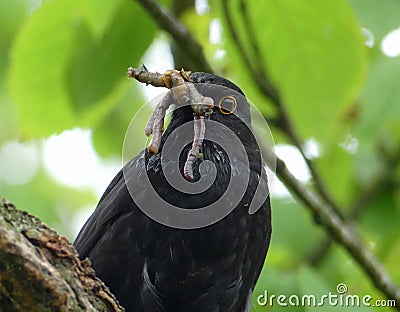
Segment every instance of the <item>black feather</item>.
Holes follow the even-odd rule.
[[[83,227],[74,243],[82,259],[89,257],[98,276],[107,284],[123,306],[130,312],[162,312],[243,312],[260,273],[268,249],[271,232],[269,196],[259,210],[251,216],[248,212],[248,205],[255,193],[263,165],[258,147],[249,127],[241,120],[251,120],[247,101],[242,101],[239,116],[223,116],[217,113],[213,114],[211,118],[230,127],[240,139],[245,147],[250,165],[250,179],[244,196],[233,212],[219,222],[203,228],[186,230],[167,227],[149,218],[136,206],[129,193],[126,184],[133,181],[139,190],[142,177],[133,174],[131,169],[143,156],[146,161],[145,170],[158,194],[173,205],[190,209],[205,206],[221,197],[230,181],[231,161],[225,152],[218,144],[205,140],[203,147],[203,158],[197,160],[194,168],[196,180],[200,177],[198,167],[203,160],[211,160],[217,168],[217,177],[212,186],[201,194],[191,195],[174,190],[166,181],[160,164],[161,160],[159,154],[151,155],[145,150],[128,163],[124,170],[119,172],[106,190],[93,214]],[[191,73],[190,78],[196,83],[209,83],[227,87],[226,94],[244,94],[237,86],[225,78],[205,73]],[[175,110],[169,126],[163,136],[161,150],[166,139],[174,129],[193,118],[193,113],[188,106]],[[185,156],[191,146],[187,146],[178,161],[182,173]],[[203,96],[207,94],[208,86],[198,86]]]

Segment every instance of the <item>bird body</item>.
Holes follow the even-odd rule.
[[[240,138],[245,147],[246,155],[238,155],[235,160],[229,158],[226,151],[217,143],[205,139],[201,148],[202,155],[193,163],[194,182],[198,181],[202,174],[207,174],[207,170],[199,170],[202,162],[211,161],[216,167],[216,177],[211,187],[200,194],[187,194],[173,188],[166,179],[161,156],[164,145],[168,137],[181,125],[193,119],[193,112],[189,106],[176,109],[169,125],[162,138],[159,153],[154,155],[145,150],[126,164],[123,170],[118,173],[103,195],[96,209],[79,234],[74,244],[82,258],[89,258],[96,273],[109,287],[128,312],[184,312],[243,312],[251,310],[251,294],[260,273],[268,249],[271,231],[269,196],[254,214],[249,214],[248,209],[258,184],[263,166],[258,148],[250,129],[241,124],[232,116],[215,113],[210,118],[224,123]],[[142,179],[148,178],[159,196],[171,204],[186,209],[196,209],[217,201],[224,193],[233,176],[244,174],[237,171],[234,164],[242,161],[241,157],[247,157],[249,178],[245,193],[231,213],[217,222],[199,228],[185,229],[171,227],[154,220],[138,207],[137,203],[132,197],[141,196]],[[202,73],[192,73],[191,77],[195,83],[219,84],[227,87],[227,92],[241,95],[241,90],[229,81],[219,76]],[[184,169],[185,158],[191,147],[186,146],[178,159],[165,161],[177,162],[182,174]],[[245,118],[249,117],[247,103],[241,103]],[[138,171],[137,169],[142,160],[146,164]]]

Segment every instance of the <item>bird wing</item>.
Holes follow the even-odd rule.
[[[104,192],[95,210],[91,216],[87,221],[79,233],[74,242],[74,245],[78,252],[81,259],[86,258],[99,240],[105,233],[109,227],[113,224],[116,219],[124,213],[124,211],[115,201],[126,186],[124,181],[123,170],[121,169]]]

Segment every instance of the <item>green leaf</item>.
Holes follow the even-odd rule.
[[[359,18],[361,23],[363,27],[367,28],[373,35],[376,43],[379,44],[382,38],[390,31],[400,26],[399,19],[400,21],[400,2],[396,0],[382,0],[378,1],[374,0],[350,0],[351,5],[353,6],[356,13]]]
[[[360,148],[355,158],[354,165],[354,170],[355,172],[354,179],[357,184],[363,188],[368,187],[384,169],[385,165],[382,160],[382,156],[376,150],[374,146],[374,141],[370,140],[360,140]]]
[[[384,166],[383,158],[380,151],[381,146],[385,144],[385,149],[391,153],[396,150],[400,139],[400,125],[398,121],[400,118],[400,108],[399,104],[400,92],[400,65],[397,59],[380,56],[375,59],[371,66],[366,83],[361,94],[359,104],[359,116],[355,121],[353,125],[354,136],[358,139],[360,148],[357,155],[356,168],[358,183],[368,185],[382,170]]]
[[[89,30],[86,25],[82,25],[76,33],[76,42],[67,73],[67,86],[71,99],[71,103],[74,107],[76,112],[86,115],[97,116],[97,111],[103,109],[99,106],[99,102],[112,92],[116,86],[127,80],[125,72],[129,66],[138,64],[140,59],[152,41],[155,34],[155,27],[148,18],[139,8],[134,6],[129,2],[124,2],[118,9],[113,17],[107,30],[102,37],[96,40]],[[116,101],[111,101],[110,105],[103,104],[111,108],[116,105]],[[102,114],[98,114],[98,120],[101,120]],[[140,25],[141,30],[138,29],[136,25]],[[89,127],[94,123],[88,123]],[[86,118],[83,122],[87,122]]]
[[[278,1],[268,0],[256,3],[252,2],[247,3],[256,37],[261,50],[261,63],[267,66],[270,77],[279,90],[294,127],[301,137],[306,138],[312,137],[322,142],[329,141],[336,138],[343,131],[339,124],[339,116],[346,106],[350,104],[363,80],[366,62],[365,47],[359,26],[349,5],[346,0],[330,1],[309,0],[299,1],[288,0]],[[235,28],[243,27],[240,15],[241,9],[233,6],[230,11],[235,12]],[[245,40],[247,48],[249,43]]]
[[[336,145],[322,149],[320,157],[316,158],[315,162],[325,184],[328,192],[340,206],[346,207],[354,200],[353,195],[355,191],[355,186],[354,181],[355,171],[353,168],[354,160],[354,156],[340,146]]]
[[[358,223],[363,231],[362,232],[367,240],[374,246],[374,252],[382,258],[386,256],[392,247],[395,240],[399,237],[400,231],[398,225],[400,221],[400,212],[395,202],[395,191],[390,188],[390,186],[384,186],[373,200],[365,207],[362,215]]]
[[[26,184],[22,185],[9,185],[5,182],[0,183],[0,198],[5,197],[12,202],[19,208],[37,216],[44,222],[57,230],[61,234],[68,235],[71,240],[75,234],[72,224],[74,220],[74,215],[84,206],[90,205],[94,208],[96,204],[96,199],[92,191],[85,189],[79,189],[67,187],[59,184],[53,180],[41,169],[33,180]]]
[[[295,267],[299,264],[299,260],[308,255],[308,253],[315,243],[317,243],[323,236],[320,228],[316,226],[309,212],[299,205],[291,200],[277,199],[273,199],[271,203],[272,208],[273,232],[274,232],[271,243],[271,249],[275,249],[279,251],[285,248],[287,257],[280,262],[280,266],[289,267]],[[276,262],[275,259],[280,254],[271,254],[269,261]],[[292,243],[296,241],[296,245]]]
[[[5,90],[0,83],[0,115],[2,119],[0,131],[0,146],[7,141],[11,140],[18,136],[18,124],[16,118],[16,114],[15,109],[11,102],[9,98],[9,94]]]
[[[27,0],[22,0],[20,1],[0,1],[0,39],[1,37],[0,45],[3,49],[5,43],[8,45],[23,21],[29,14],[29,7],[33,5]]]
[[[113,155],[121,155],[122,151],[125,134],[132,119],[138,110],[145,102],[145,101],[139,89],[138,82],[134,81],[123,82],[123,92],[118,100],[117,105],[108,113],[107,118],[103,119],[94,129],[93,136],[93,140],[96,151],[103,157]],[[146,145],[140,143],[146,142],[146,137],[144,133],[144,127],[151,112],[144,118],[135,121],[141,121],[135,124],[135,129],[137,128],[141,136],[142,137],[137,138],[138,144],[138,150],[142,150]]]
[[[82,9],[82,13],[85,17],[85,19],[92,33],[96,39],[100,39],[101,36],[106,32],[115,16],[116,11],[121,7],[122,1],[120,0],[104,0],[100,3],[95,0],[86,0],[81,2]]]
[[[399,103],[400,93],[400,64],[398,59],[385,57],[382,56],[372,64],[368,77],[360,98],[360,108],[361,112],[360,117],[355,126],[355,134],[363,143],[368,141],[372,142],[383,135],[388,134],[396,139],[400,139],[400,125],[398,121],[400,120],[400,107]]]
[[[299,286],[300,292],[300,300],[304,300],[305,306],[305,311],[320,311],[322,307],[324,311],[352,311],[356,309],[351,307],[341,306],[338,302],[338,304],[334,306],[329,304],[329,299],[322,296],[327,296],[331,293],[338,296],[336,289],[332,289],[326,282],[320,274],[316,270],[312,268],[307,266],[302,266],[298,272],[297,278],[297,282]],[[322,302],[321,298],[325,298]]]
[[[15,102],[20,123],[25,136],[32,137],[46,136],[75,126],[90,127],[98,125],[118,103],[124,88],[122,84],[126,79],[125,69],[131,65],[136,66],[155,35],[156,29],[153,22],[144,14],[137,4],[121,0],[104,2],[100,5],[90,2],[74,0],[55,0],[46,3],[32,16],[18,36],[12,52],[11,87]],[[102,19],[97,25],[95,17]]]
[[[375,300],[381,296],[380,291],[375,288],[364,271],[342,246],[338,244],[332,244],[332,245],[327,255],[326,255],[318,268],[318,270],[331,287],[331,290],[334,294],[337,285],[343,283],[347,285],[349,295],[350,294],[359,294],[361,297],[367,294],[372,296]],[[371,308],[363,306],[357,311],[370,311],[373,309]]]
[[[298,271],[297,277],[297,281],[299,288],[300,297],[300,303],[303,295],[304,297],[306,307],[305,311],[312,311],[313,309],[312,305],[314,304],[314,298],[315,300],[315,304],[318,304],[320,300],[319,299],[322,295],[326,294],[331,290],[323,280],[314,270],[307,266],[302,266]],[[329,306],[324,306],[324,311],[329,310]],[[310,304],[307,303],[310,302]]]
[[[72,48],[75,28],[74,21],[76,9],[74,1],[64,0],[48,2],[31,17],[17,37],[11,56],[11,89],[15,102],[22,130],[27,137],[34,136],[48,135],[76,125],[77,121],[69,102],[69,98],[64,86],[64,72]]]
[[[20,1],[0,1],[0,72],[5,74],[0,75],[0,115],[2,119],[0,133],[0,144],[18,137],[18,126],[15,108],[10,98],[10,94],[8,86],[8,74],[10,63],[9,55],[13,40],[21,25],[27,18],[29,13],[28,8],[30,4],[28,0],[22,0]]]
[[[185,24],[191,33],[198,41],[202,43],[202,46],[206,55],[210,58],[215,51],[216,47],[209,42],[210,32],[210,24],[213,18],[213,16],[209,13],[200,16],[194,9],[184,11],[180,19],[184,25]]]
[[[395,240],[392,243],[392,248],[385,260],[385,263],[388,270],[391,275],[392,279],[395,281],[399,281],[400,279],[400,271],[398,268],[398,259],[400,259],[400,240],[398,235]]]
[[[212,59],[212,65],[215,70],[239,86],[245,94],[248,100],[252,102],[262,113],[267,118],[276,117],[277,111],[271,101],[263,96],[260,91],[254,83],[254,78],[251,74],[246,66],[243,62],[235,43],[231,40],[226,21],[222,19],[223,13],[220,1],[210,1],[211,8],[210,13],[211,17],[221,23],[223,27],[222,32],[222,39],[218,46],[219,51],[226,54],[224,56],[217,59]],[[235,24],[238,32],[243,33],[243,26],[240,22],[242,18],[235,15],[239,10],[235,7],[231,10],[237,23]],[[282,142],[287,143],[287,140],[278,134],[276,142]],[[233,4],[234,0],[229,2]],[[205,19],[209,19],[208,15]],[[196,27],[196,25],[192,25],[192,27]],[[206,52],[208,51],[206,47]]]
[[[298,293],[298,286],[296,282],[296,271],[285,271],[267,266],[267,268],[264,267],[253,293],[253,312],[272,311],[287,311],[290,307],[290,311],[294,311],[298,312],[305,311],[304,307],[285,306],[280,306],[277,301],[277,297],[281,295],[289,296]],[[260,305],[258,301],[260,301]]]
[[[9,61],[8,56],[13,37],[22,23],[26,18],[28,14],[28,1],[0,1],[0,70],[2,73],[5,72]],[[0,75],[0,84],[2,84],[5,77],[6,79],[6,75]]]

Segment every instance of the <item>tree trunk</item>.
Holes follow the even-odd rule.
[[[5,312],[22,311],[38,312],[53,311],[124,311],[104,283],[96,277],[88,259],[80,262],[77,252],[67,238],[61,235],[41,222],[38,218],[18,209],[12,204],[3,199],[0,203],[0,310]]]

